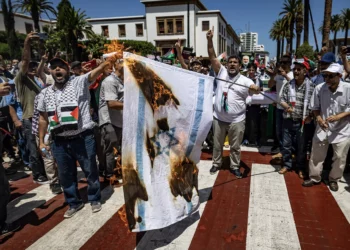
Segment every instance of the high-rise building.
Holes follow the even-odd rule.
[[[241,33],[240,36],[241,43],[242,49],[242,51],[252,52],[254,50],[254,46],[257,46],[258,42],[258,33],[249,32],[247,33]]]

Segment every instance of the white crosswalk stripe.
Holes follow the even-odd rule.
[[[122,206],[124,202],[123,192],[121,188],[113,188],[109,186],[101,191],[101,203],[105,202],[102,209],[99,213],[92,213],[90,205],[86,204],[84,208],[77,213],[74,217],[64,220],[33,244],[27,249],[38,250],[56,249],[58,250],[79,249],[110,219],[118,210]]]
[[[284,177],[275,172],[276,168],[271,165],[259,164],[253,164],[252,166],[250,192],[248,222],[248,229],[246,243],[246,249],[250,250],[263,249],[280,249],[287,250],[301,249],[291,207],[289,200],[287,189]]]

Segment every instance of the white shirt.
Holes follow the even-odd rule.
[[[288,81],[284,76],[280,75],[276,75],[274,79],[276,82],[276,92],[278,97],[278,101],[279,103],[282,95],[282,90],[284,86]],[[287,75],[290,80],[292,80],[294,77],[293,73],[291,70]],[[282,110],[284,109],[281,105],[277,105],[277,108]]]
[[[330,116],[345,112],[350,112],[350,84],[340,81],[337,89],[334,93],[330,91],[327,84],[323,83],[316,86],[313,95],[312,94],[310,105],[312,110],[320,110],[320,113],[323,120],[325,120]],[[335,122],[329,122],[327,131],[323,131],[317,123],[316,131],[314,137],[318,141],[323,141],[327,140],[330,144],[342,142],[350,137],[350,115]]]
[[[245,119],[246,115],[246,99],[249,94],[249,87],[255,83],[248,78],[242,75],[241,74],[236,83],[242,85],[246,86],[247,88],[236,85],[233,84],[228,90],[227,99],[228,97],[228,111],[224,111],[222,100],[224,89],[231,84],[223,81],[217,80],[217,87],[215,92],[214,109],[214,117],[219,120],[224,122],[231,123],[237,123]],[[231,80],[228,75],[227,69],[222,65],[218,74],[218,78]]]

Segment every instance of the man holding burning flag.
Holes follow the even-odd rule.
[[[80,197],[78,190],[76,161],[78,161],[87,179],[88,185],[88,200],[91,202],[92,212],[97,212],[101,210],[101,205],[100,201],[101,197],[98,170],[96,162],[96,148],[93,129],[95,124],[92,120],[90,113],[90,100],[89,85],[94,82],[99,75],[103,72],[105,67],[110,67],[110,61],[107,61],[85,75],[79,76],[69,82],[69,64],[60,58],[53,58],[50,62],[50,68],[55,84],[43,90],[42,93],[43,98],[39,101],[38,110],[40,111],[39,130],[39,145],[41,151],[49,151],[49,147],[44,144],[44,139],[48,126],[52,140],[52,151],[58,165],[59,172],[59,176],[64,193],[66,201],[69,205],[69,208],[64,215],[65,218],[69,218],[75,215],[77,211],[83,208],[84,204]]]

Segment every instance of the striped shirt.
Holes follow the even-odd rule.
[[[303,84],[298,87],[295,83],[296,101],[293,113],[289,113],[285,112],[283,113],[283,117],[286,119],[290,118],[294,120],[303,119],[304,101],[304,99],[308,97],[309,103],[314,90],[314,85],[310,80],[309,78],[305,78]],[[290,84],[292,84],[292,81],[296,81],[294,79],[289,82],[289,83],[284,85],[282,92],[281,98],[281,102],[286,102],[284,103],[290,104]],[[310,85],[309,90],[306,97],[305,98],[306,87],[307,83],[308,84]],[[310,108],[308,107],[307,107],[305,116],[308,116],[310,112]]]

